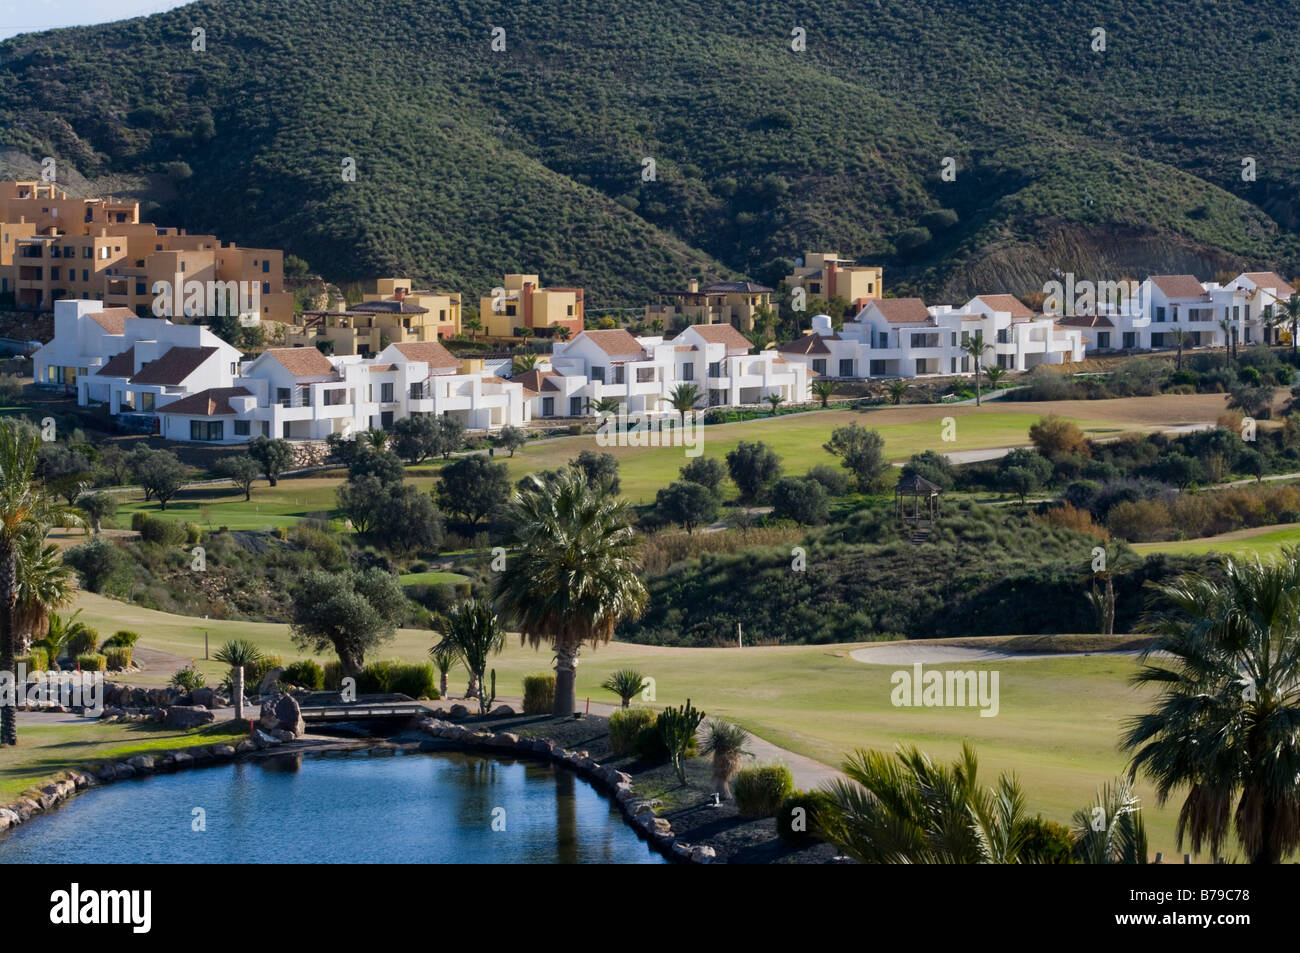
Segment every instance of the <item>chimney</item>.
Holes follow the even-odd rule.
[[[688,291],[692,293],[698,293],[699,289],[699,283],[698,279],[693,278],[688,281]]]
[[[394,300],[398,302],[403,302],[407,294],[407,289],[399,287],[394,290]]]

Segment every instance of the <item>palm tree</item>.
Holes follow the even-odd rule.
[[[370,428],[364,434],[365,438],[374,449],[379,450],[383,450],[388,443],[391,435],[389,431],[382,429]]]
[[[950,766],[938,765],[916,747],[899,748],[894,755],[860,749],[844,761],[842,769],[850,780],[836,780],[827,787],[832,805],[815,820],[830,841],[844,854],[863,863],[1016,863],[1030,831],[1023,793],[1016,778],[1003,774],[993,788],[981,789],[977,781],[978,761],[974,751],[964,743],[961,756]]]
[[[454,650],[441,642],[431,648],[429,654],[439,674],[439,695],[445,698],[448,693],[448,673],[456,658]]]
[[[1229,318],[1223,317],[1218,323],[1225,336],[1225,365],[1231,361],[1235,361],[1236,357],[1236,328]]]
[[[820,379],[813,382],[810,388],[811,393],[820,400],[820,406],[824,408],[828,406],[829,402],[835,391],[835,386],[834,382],[824,379]]]
[[[571,328],[560,324],[555,331],[555,336],[559,341],[564,342],[568,341],[572,335]]]
[[[1288,299],[1279,302],[1281,308],[1277,313],[1280,320],[1290,325],[1291,345],[1293,351],[1300,349],[1300,292],[1295,292]]]
[[[45,543],[43,537],[33,533],[22,538],[19,544],[17,571],[17,597],[14,608],[14,633],[18,655],[27,655],[33,640],[44,639],[51,625],[51,612],[68,604],[72,597],[72,568],[65,563],[57,546]]]
[[[992,365],[984,369],[984,375],[988,383],[991,390],[995,388],[1000,380],[1006,375],[1006,369],[997,365]]]
[[[680,382],[666,398],[677,413],[684,415],[692,410],[702,397],[699,389],[693,384]]]
[[[233,689],[234,683],[233,671],[238,668],[243,671],[246,685],[258,665],[265,661],[265,655],[252,641],[241,639],[234,639],[221,646],[213,656],[214,660],[230,666],[231,672],[230,681]]]
[[[621,699],[621,707],[625,708],[629,707],[630,700],[642,691],[646,681],[645,677],[640,671],[633,669],[621,669],[613,672],[600,686],[616,695]]]
[[[910,386],[907,382],[901,379],[897,379],[889,382],[886,386],[893,405],[900,405]]]
[[[42,640],[49,654],[50,661],[54,662],[73,641],[91,631],[86,624],[78,619],[82,610],[78,609],[69,616],[61,616],[54,612],[49,615],[47,632]]]
[[[661,335],[664,330],[664,323],[662,319],[658,318],[654,318],[650,323],[650,327],[654,331],[656,335]]]
[[[986,343],[983,336],[982,330],[978,330],[963,342],[961,350],[974,361],[974,379],[976,391],[976,399],[977,407],[981,402],[980,379],[983,357],[993,350],[993,345]]]
[[[612,397],[605,397],[598,400],[588,398],[587,403],[587,408],[599,416],[617,414],[620,410],[621,405],[619,399]]]
[[[779,405],[784,401],[784,397],[779,393],[773,393],[766,395],[763,399],[772,407],[772,414],[774,417],[777,413]]]
[[[1128,779],[1120,778],[1113,785],[1107,784],[1099,791],[1094,804],[1076,811],[1073,817],[1074,857],[1083,864],[1145,864],[1148,860],[1148,841],[1141,815],[1140,801],[1133,791]]]
[[[525,373],[534,369],[537,362],[537,355],[534,353],[525,353],[514,356],[512,364],[512,374],[519,375]]]
[[[749,735],[741,726],[715,719],[710,721],[700,750],[702,755],[712,755],[713,781],[714,789],[722,800],[731,797],[730,782],[738,769],[743,757],[754,757],[747,747]]]
[[[483,327],[481,319],[477,316],[472,316],[465,321],[465,325],[471,333],[471,339],[476,338],[477,334],[482,331]]]
[[[496,603],[501,612],[518,626],[522,639],[536,647],[546,641],[554,647],[556,662],[555,715],[569,715],[576,709],[576,672],[581,645],[608,642],[620,620],[640,617],[649,599],[636,558],[637,545],[627,504],[599,485],[590,487],[582,473],[571,467],[546,482],[534,475],[512,497],[507,514],[520,547],[496,578]]]
[[[1141,566],[1145,560],[1133,551],[1116,544],[1102,547],[1102,565],[1090,571],[1085,578],[1091,583],[1086,596],[1096,615],[1099,634],[1113,635],[1116,604],[1114,585],[1115,579]]]
[[[1182,365],[1184,344],[1187,337],[1187,332],[1179,327],[1170,332],[1175,342],[1177,348],[1176,365],[1176,370],[1182,370]]]
[[[1174,791],[1186,791],[1176,830],[1180,850],[1186,837],[1195,853],[1206,847],[1217,857],[1232,828],[1251,863],[1277,863],[1300,846],[1300,730],[1300,548],[1286,548],[1275,562],[1225,560],[1221,581],[1194,573],[1153,587],[1158,598],[1172,608],[1148,611],[1140,628],[1157,636],[1140,657],[1143,665],[1132,681],[1161,688],[1154,710],[1129,721],[1122,748],[1133,753],[1128,777],[1143,773],[1155,783],[1158,803],[1164,804]]]
[[[480,713],[485,713],[491,700],[486,690],[485,681],[491,656],[500,652],[504,646],[505,633],[490,602],[484,599],[469,599],[452,609],[446,616],[441,641],[431,649],[429,654],[436,660],[440,652],[451,653],[465,665],[470,677],[466,696],[479,698]]]
[[[44,538],[47,528],[54,524],[82,526],[83,522],[77,511],[53,501],[33,479],[41,440],[38,433],[15,422],[0,422],[0,669],[8,671],[16,681],[16,637],[14,611],[18,598],[19,549],[24,538],[33,535]],[[3,704],[0,708],[0,746],[17,744],[15,706]]]

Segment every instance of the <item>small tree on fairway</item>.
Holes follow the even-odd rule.
[[[526,444],[527,438],[524,429],[513,426],[506,426],[501,428],[496,437],[496,441],[498,446],[509,451],[511,458],[515,455],[516,450],[521,448]]]
[[[251,500],[251,486],[262,471],[258,464],[250,455],[233,455],[221,458],[214,463],[214,472],[227,478],[245,493],[245,501]]]
[[[299,649],[318,653],[331,649],[337,653],[345,674],[356,678],[363,667],[366,652],[391,639],[398,624],[405,618],[410,605],[395,575],[373,567],[360,572],[351,571],[335,574],[319,570],[305,573],[292,594],[291,630],[294,643]]]
[[[392,446],[395,453],[409,464],[417,465],[435,453],[439,452],[442,430],[438,418],[428,414],[406,416],[392,426]]]
[[[458,419],[444,414],[437,418],[438,424],[438,433],[436,443],[436,452],[446,459],[463,448],[465,440],[465,425]]]
[[[732,480],[739,489],[743,500],[750,502],[756,499],[763,489],[779,477],[782,469],[779,457],[766,445],[761,442],[750,443],[742,440],[736,448],[726,454],[727,467]]]
[[[165,511],[167,502],[178,492],[191,475],[192,471],[171,453],[165,450],[146,450],[143,456],[139,457],[134,472],[136,481],[145,489],[146,496],[159,500],[161,510]]]
[[[617,458],[611,453],[600,453],[590,450],[584,450],[579,453],[578,457],[570,461],[570,466],[582,474],[588,485],[594,488],[601,487],[616,495],[620,488],[619,467]]]
[[[656,512],[666,521],[683,525],[690,535],[696,525],[712,523],[718,516],[719,504],[716,494],[705,486],[693,482],[684,481],[673,483],[656,493]]]
[[[86,516],[94,533],[99,534],[101,527],[101,523],[106,519],[111,519],[117,510],[117,501],[113,494],[102,492],[83,496],[79,502],[79,508]]]
[[[292,464],[294,457],[293,447],[288,441],[281,438],[271,439],[264,435],[259,435],[248,443],[248,454],[257,462],[272,488],[277,485],[280,474]]]
[[[683,480],[702,485],[717,493],[723,479],[727,476],[726,469],[719,460],[713,458],[700,456],[692,459],[678,471]]]
[[[833,430],[830,441],[824,445],[824,449],[841,459],[841,465],[852,473],[861,492],[870,493],[877,489],[890,469],[890,464],[884,453],[884,441],[878,432],[867,429],[855,423]]]
[[[446,464],[439,473],[439,481],[435,492],[439,506],[445,511],[474,525],[504,505],[510,497],[511,487],[506,464],[497,464],[483,454],[472,454]]]

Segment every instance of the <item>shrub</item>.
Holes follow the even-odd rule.
[[[342,681],[344,674],[341,662],[337,661],[327,661],[323,666],[323,686],[325,690],[332,691],[339,691],[342,687]]]
[[[169,681],[170,685],[185,692],[192,692],[205,686],[205,678],[192,664],[179,670],[172,675]]]
[[[23,663],[28,672],[46,671],[49,667],[49,655],[45,649],[32,646],[28,655],[16,658],[16,663]]]
[[[138,512],[133,515],[132,522],[133,528],[138,530],[143,542],[162,545],[180,545],[186,542],[187,537],[185,528],[177,522],[145,513]]]
[[[1089,456],[1089,444],[1082,430],[1073,422],[1055,415],[1047,415],[1031,426],[1028,433],[1031,441],[1039,452],[1045,457],[1050,458],[1058,454]]]
[[[652,710],[647,708],[630,708],[617,710],[611,714],[609,721],[610,744],[612,752],[617,755],[639,752],[641,737],[648,734],[658,735],[655,727],[657,714]],[[659,760],[667,760],[667,752],[665,748]],[[553,691],[553,676],[549,676],[552,680],[551,687]],[[525,701],[525,712],[529,711]],[[552,710],[548,705],[546,712]]]
[[[785,477],[780,479],[771,487],[772,515],[773,519],[789,519],[802,525],[819,525],[826,522],[830,505],[828,493],[821,483],[815,480],[804,478]]]
[[[188,522],[183,525],[183,531],[185,535],[185,541],[187,545],[198,545],[201,541],[202,535],[202,531],[198,524],[192,522]]]
[[[1169,507],[1158,499],[1123,500],[1111,508],[1107,517],[1107,526],[1112,533],[1131,542],[1159,540],[1172,534]]]
[[[753,818],[774,816],[783,802],[794,790],[793,778],[788,767],[782,764],[746,768],[737,773],[733,782],[733,795],[738,811],[742,816]]]
[[[1028,834],[1019,854],[1021,863],[1056,864],[1069,864],[1074,862],[1073,857],[1074,841],[1068,828],[1064,825],[1047,820],[1039,816],[1026,822]]]
[[[814,790],[794,792],[783,799],[775,815],[777,833],[785,843],[798,846],[821,840],[821,830],[818,819],[831,809],[835,801],[826,791]]]
[[[430,662],[396,663],[390,671],[389,682],[389,691],[405,695],[414,699],[439,699],[439,694],[436,667]]]
[[[365,665],[356,678],[356,689],[358,694],[383,694],[391,691],[390,686],[394,670],[399,663],[394,660],[378,660]]]
[[[107,659],[103,654],[93,653],[84,653],[76,655],[76,661],[81,671],[105,671],[107,667]]]
[[[104,536],[98,536],[88,542],[69,549],[64,555],[64,561],[78,573],[83,587],[91,592],[102,593],[111,587],[116,579],[127,574],[127,561],[125,555],[116,543]]]
[[[296,661],[286,667],[280,679],[284,683],[311,690],[323,690],[325,681],[325,670],[312,659]]]
[[[252,691],[256,689],[266,674],[274,668],[284,666],[283,657],[275,653],[262,656],[251,665],[245,667],[246,679],[246,690]]]
[[[836,497],[846,495],[850,488],[850,481],[848,476],[843,470],[824,464],[812,467],[806,474],[806,479],[816,482],[821,485],[829,496]]]
[[[549,714],[554,710],[555,676],[551,673],[536,673],[525,676],[523,680],[523,699],[522,704],[523,712],[527,714]],[[613,730],[612,717],[611,719],[611,735]]]
[[[99,644],[98,632],[90,628],[86,628],[75,633],[69,640],[67,644],[67,654],[71,657],[94,653],[95,646]]]
[[[105,641],[104,647],[130,647],[135,645],[141,636],[137,633],[129,630],[118,630],[115,634]]]
[[[102,654],[105,659],[107,669],[116,671],[129,669],[131,665],[132,649],[128,646],[109,646],[104,649]]]

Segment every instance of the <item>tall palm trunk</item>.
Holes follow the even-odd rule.
[[[561,643],[556,646],[556,681],[553,714],[559,716],[574,714],[576,708],[576,672],[579,660],[579,646],[575,644]]]
[[[0,670],[11,673],[16,703],[19,692],[23,689],[17,682],[15,632],[13,613],[16,601],[17,573],[17,551],[13,540],[0,538]],[[17,745],[16,718],[16,705],[3,704],[0,708],[0,745]]]
[[[980,406],[981,402],[980,376],[981,374],[981,363],[977,357],[975,364],[975,378],[976,400],[977,406]]]

